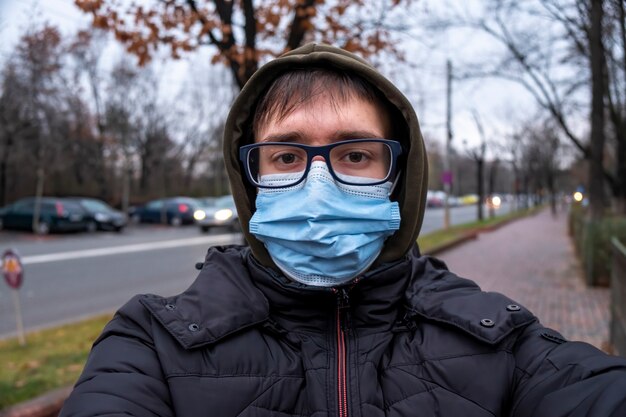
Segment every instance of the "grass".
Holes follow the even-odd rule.
[[[81,372],[93,342],[101,332],[105,324],[111,319],[111,315],[104,315],[87,320],[27,334],[27,346],[21,347],[16,338],[0,341],[0,361],[2,372],[0,372],[0,410],[14,404],[33,398],[54,389],[70,385],[76,381]],[[505,222],[531,214],[539,210],[535,208],[516,212],[478,222],[474,222],[427,234],[418,238],[418,242],[423,253],[428,253],[466,235],[480,230],[497,226]]]
[[[28,333],[26,337],[26,346],[20,346],[16,338],[0,341],[0,362],[2,371],[0,373],[0,410],[16,403],[30,399],[53,389],[71,385],[76,381],[81,372],[93,342],[101,332],[105,324],[111,319],[111,315],[105,315],[83,321],[49,329]]]

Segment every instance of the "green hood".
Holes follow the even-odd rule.
[[[252,141],[252,121],[257,101],[276,77],[293,68],[326,67],[357,74],[377,88],[400,113],[406,124],[407,138],[400,138],[406,151],[402,159],[405,163],[394,195],[400,205],[401,217],[400,229],[386,241],[383,249],[376,262],[378,264],[399,259],[405,255],[415,243],[422,223],[426,201],[428,168],[425,148],[417,117],[412,106],[403,94],[371,65],[362,59],[341,49],[322,44],[310,43],[285,54],[261,67],[245,85],[232,106],[226,122],[224,134],[224,159],[243,232],[255,257],[265,266],[276,267],[262,243],[248,232],[250,219],[255,211],[256,189],[248,183],[239,160],[239,147]]]

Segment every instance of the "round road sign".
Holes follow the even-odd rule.
[[[6,282],[11,288],[15,289],[19,289],[23,282],[23,267],[19,255],[13,250],[10,249],[5,251],[2,257],[2,272]]]

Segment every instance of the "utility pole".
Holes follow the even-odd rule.
[[[444,204],[444,228],[446,229],[450,227],[450,218],[449,195],[451,191],[452,176],[450,164],[452,133],[451,121],[452,93],[452,64],[450,60],[447,60],[446,70],[447,68],[447,110],[446,125],[447,129],[446,148],[446,152],[444,160],[444,167],[443,182],[445,195]]]

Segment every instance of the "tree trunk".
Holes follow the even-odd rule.
[[[483,172],[484,158],[480,158],[476,160],[477,164],[477,182],[478,195],[477,210],[478,220],[481,221],[484,219],[483,208],[484,197]]]
[[[5,206],[7,203],[7,186],[8,186],[7,182],[8,167],[7,158],[3,157],[0,163],[0,206]]]
[[[35,197],[35,203],[34,208],[32,225],[32,229],[34,233],[39,233],[39,227],[40,223],[39,219],[41,211],[41,202],[43,194],[45,175],[44,169],[40,166],[37,170],[37,179]]]
[[[618,143],[617,148],[617,170],[616,175],[618,190],[616,198],[617,202],[617,209],[620,214],[626,215],[626,114],[624,114],[625,109],[623,109],[619,116],[621,117],[620,129],[616,132],[616,138]],[[626,79],[626,8],[623,0],[616,0],[617,7],[619,8],[619,22],[622,47],[622,74]],[[626,82],[624,85],[624,101],[622,101],[622,106],[626,107]]]
[[[495,188],[495,181],[499,162],[497,159],[492,162],[490,169],[489,180],[489,186],[488,195],[490,200],[489,209],[489,217],[494,219],[495,215],[495,208],[492,202],[494,196]]]
[[[129,167],[130,162],[125,160],[125,166],[123,170],[122,191],[121,208],[124,213],[128,213],[130,196],[130,185],[132,170],[130,166]]]
[[[589,178],[589,203],[591,219],[599,219],[603,217],[605,204],[603,160],[605,139],[605,117],[604,106],[605,84],[604,64],[605,58],[602,40],[602,25],[604,0],[591,0],[591,23],[588,36],[590,51],[590,63],[592,87],[591,130],[591,156]]]

